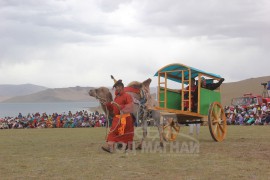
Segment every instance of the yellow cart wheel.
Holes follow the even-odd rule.
[[[224,110],[222,106],[219,102],[213,102],[210,106],[208,114],[208,124],[210,132],[212,137],[215,141],[220,142],[224,140],[226,136],[227,132],[227,127],[226,118]]]
[[[177,121],[174,120],[174,118],[168,118],[167,122],[163,126],[163,131],[162,136],[163,134],[163,139],[166,141],[175,141],[180,131],[180,127]]]

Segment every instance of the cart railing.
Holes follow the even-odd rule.
[[[168,93],[168,87],[167,80],[170,75],[169,73],[173,72],[177,72],[182,74],[182,81],[180,89],[181,99],[181,104],[179,108],[180,109],[183,111],[184,111],[184,104],[187,103],[189,104],[187,111],[191,111],[191,88],[190,84],[191,80],[191,71],[189,67],[188,69],[180,70],[169,71],[163,72],[159,72],[158,75],[158,102],[160,106],[162,103],[164,108],[169,108],[167,107]],[[188,75],[188,77],[186,80],[185,75],[186,71]],[[185,95],[187,93],[188,93],[188,97],[186,100]],[[187,89],[184,84],[188,84],[189,85]],[[161,78],[164,78],[162,82]],[[163,95],[163,98],[161,98],[161,95]]]

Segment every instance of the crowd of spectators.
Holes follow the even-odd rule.
[[[98,111],[90,112],[83,110],[72,114],[70,110],[67,114],[65,113],[60,114],[56,113],[50,114],[44,113],[40,114],[39,112],[32,114],[29,113],[25,116],[20,112],[17,117],[10,117],[0,118],[0,129],[13,129],[36,128],[69,128],[100,127],[106,127],[106,116]],[[270,102],[267,106],[264,102],[262,105],[251,105],[247,107],[233,106],[225,106],[224,108],[226,119],[228,125],[270,125]]]
[[[34,114],[29,114],[25,116],[24,117],[22,113],[19,113],[17,117],[10,117],[0,118],[0,129],[13,129],[36,128],[62,128],[95,127],[102,127],[106,126],[106,116],[96,111],[92,113],[84,110],[82,111],[77,111],[77,112],[73,114],[72,114],[70,110],[67,114],[65,113],[60,114],[56,113],[51,114],[47,115],[47,113],[43,113],[41,114],[38,112]]]
[[[247,107],[233,106],[225,106],[225,112],[227,123],[227,124],[236,125],[270,125],[270,102],[267,106],[265,103],[262,103],[262,105],[251,105]]]

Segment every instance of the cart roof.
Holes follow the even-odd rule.
[[[215,78],[221,78],[221,76],[216,74],[206,72],[192,67],[177,63],[173,63],[175,64],[170,64],[165,66],[157,71],[154,76],[158,76],[158,73],[161,72],[167,72],[169,73],[167,78],[173,81],[177,82],[181,82],[182,78],[182,73],[180,72],[175,71],[177,70],[186,70],[190,69],[191,71],[191,78],[199,77],[198,76],[200,72],[202,75],[206,75]],[[184,74],[186,80],[188,77],[188,72],[186,72]],[[164,77],[164,75],[161,76]]]

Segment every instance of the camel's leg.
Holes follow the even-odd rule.
[[[148,125],[147,118],[147,110],[144,109],[143,112],[143,141],[147,136],[147,129]]]
[[[148,127],[147,120],[147,110],[144,109],[143,111],[142,122],[142,128],[143,134],[140,144],[135,148],[137,149],[141,149],[141,147],[147,136],[147,125]]]
[[[152,117],[154,121],[154,124],[157,126],[160,140],[160,146],[163,147],[164,147],[163,138],[163,124],[164,118],[161,114],[161,111],[156,110],[152,110],[151,113]]]
[[[164,146],[163,141],[163,134],[162,136],[163,132],[163,128],[162,127],[164,118],[163,120],[163,116],[160,115],[159,122],[157,122],[157,124],[160,140],[160,145],[163,149]]]
[[[142,128],[143,130],[143,135],[141,141],[136,148],[137,149],[141,149],[142,147],[142,145],[145,140],[147,136],[147,121],[145,120],[143,120]]]

